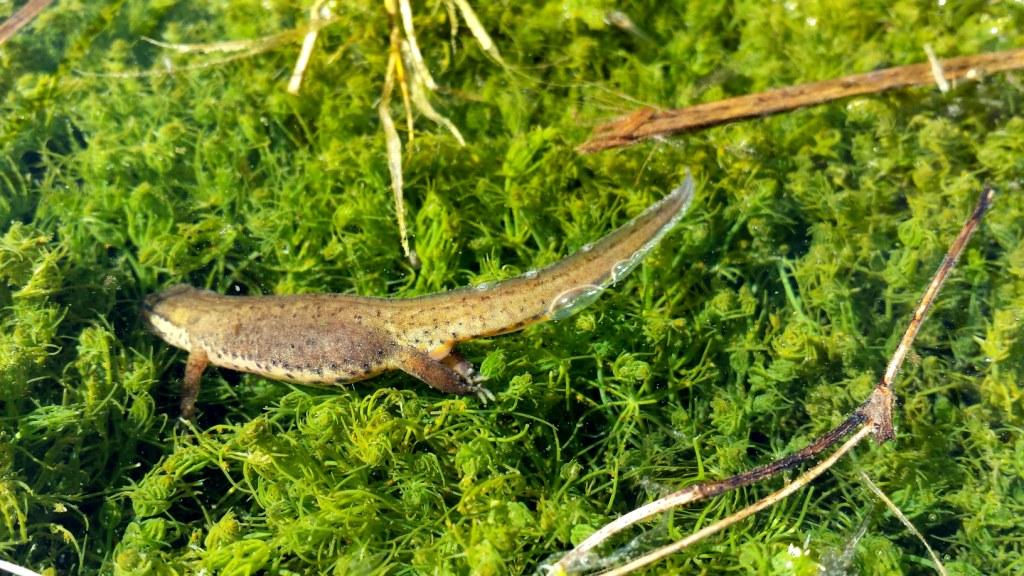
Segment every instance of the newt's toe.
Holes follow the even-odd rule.
[[[491,401],[495,401],[496,399],[495,395],[488,389],[481,386],[477,386],[473,393],[475,394],[477,398],[481,403],[485,405]]]

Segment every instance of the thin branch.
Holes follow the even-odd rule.
[[[85,70],[75,70],[75,73],[83,77],[120,79],[170,76],[176,73],[198,71],[221,66],[236,61],[247,59],[260,54],[266,50],[254,50],[235,53],[222,57],[208,60],[194,64],[181,66],[172,66],[169,61],[165,59],[165,68],[159,69],[118,72],[104,72],[98,73]]]
[[[287,92],[293,95],[297,95],[301,88],[302,82],[316,43],[321,26],[319,25],[323,18],[321,12],[325,0],[317,0],[310,8],[309,18],[310,28],[304,36],[302,46],[287,87]]]
[[[390,27],[389,42],[389,54],[382,97],[377,107],[385,137],[388,166],[391,177],[392,191],[399,231],[399,239],[404,253],[414,268],[418,268],[418,257],[410,245],[406,217],[404,198],[404,182],[402,168],[402,143],[389,110],[391,96],[397,82],[403,102],[406,118],[409,142],[413,142],[414,132],[411,99],[403,65],[401,29],[398,14],[397,0],[385,0],[384,5],[389,18]]]
[[[417,73],[427,88],[431,91],[436,91],[438,87],[427,67],[419,47],[413,22],[412,10],[409,0],[398,0],[398,5],[402,26],[405,32],[405,40],[408,46],[409,58],[412,64],[411,69]]]
[[[951,87],[949,83],[945,78],[941,61],[935,53],[931,45],[926,43],[923,47],[929,62],[935,84],[942,94],[948,93]]]
[[[471,32],[483,51],[500,65],[505,66],[505,63],[496,45],[483,25],[467,0],[453,0]]]
[[[198,54],[233,53],[257,51],[262,52],[293,41],[306,32],[302,29],[295,29],[253,39],[220,41],[207,43],[172,43],[144,36],[140,39],[155,46],[181,54]]]
[[[30,569],[8,561],[0,560],[0,569],[16,576],[40,576],[42,575]]]
[[[627,146],[642,140],[710,127],[749,118],[769,115],[849,97],[880,92],[888,90],[937,83],[936,70],[946,82],[961,79],[975,80],[986,74],[1024,68],[1024,48],[891,68],[812,83],[793,86],[667,111],[643,108],[614,121],[596,127],[588,140],[576,149],[581,153],[591,153],[611,148]]]
[[[942,576],[947,576],[947,572],[943,564],[938,556],[924,537],[904,514],[870,478],[865,472],[861,471],[861,478],[872,492],[879,498],[911,533],[916,536],[926,549],[931,557],[937,572]]]
[[[22,28],[31,22],[40,13],[51,4],[53,0],[30,0],[11,16],[0,25],[0,47],[12,37]]]

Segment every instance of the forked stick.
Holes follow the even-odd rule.
[[[618,567],[601,573],[601,576],[619,576],[627,574],[692,545],[784,499],[825,472],[866,437],[872,433],[868,426],[861,426],[856,433],[828,457],[805,472],[796,480],[753,504],[703,528],[676,542],[658,549]]]
[[[893,355],[882,378],[865,401],[839,425],[817,439],[800,451],[726,479],[693,485],[643,506],[605,525],[548,568],[549,574],[579,573],[594,565],[592,551],[617,533],[651,516],[767,479],[813,458],[830,449],[851,433],[853,437],[827,459],[802,475],[791,484],[748,507],[677,542],[652,552],[607,574],[624,574],[684,548],[773,504],[808,483],[833,465],[844,454],[870,434],[880,443],[893,438],[892,414],[893,400],[893,382],[926,316],[950,273],[992,202],[996,191],[986,185],[975,207],[946,254],[917,306],[902,340]]]

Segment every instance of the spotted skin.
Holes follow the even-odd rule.
[[[395,299],[339,294],[275,296],[226,296],[184,285],[174,285],[145,299],[142,314],[153,331],[170,344],[189,352],[181,403],[182,417],[192,417],[201,375],[208,364],[280,380],[311,384],[333,384],[365,379],[390,370],[403,370],[441,391],[458,394],[477,394],[483,401],[492,397],[467,361],[452,353],[454,345],[465,340],[515,331],[533,323],[575,312],[583,297],[591,297],[629,272],[679,219],[692,201],[693,181],[689,178],[669,195],[599,241],[546,268],[488,286],[469,287],[416,298]]]

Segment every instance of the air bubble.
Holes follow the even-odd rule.
[[[622,260],[615,263],[612,268],[611,273],[610,282],[614,284],[621,280],[637,267],[644,255],[642,252],[638,252],[626,260]]]
[[[563,292],[556,297],[549,306],[547,316],[553,321],[558,321],[571,316],[594,301],[603,291],[602,287],[594,285],[587,285],[572,288]]]
[[[524,273],[523,277],[527,279],[532,279],[537,277],[538,276],[538,272],[537,270],[533,270],[531,269]]]
[[[483,292],[489,290],[494,287],[495,283],[493,282],[484,282],[475,286],[474,289],[479,292]]]

